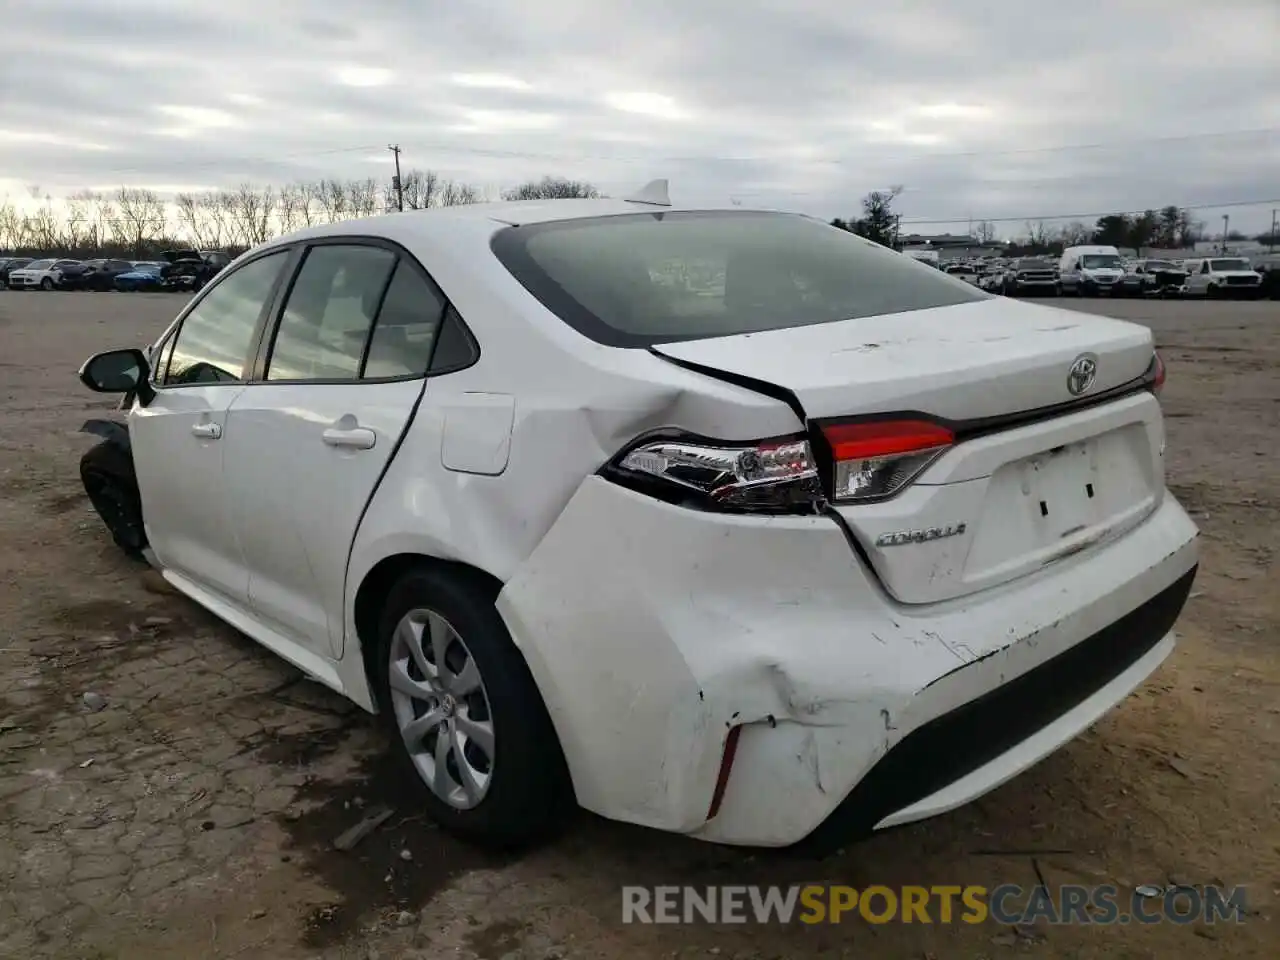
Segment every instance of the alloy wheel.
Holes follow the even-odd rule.
[[[395,720],[408,753],[421,779],[440,800],[459,810],[470,810],[483,802],[492,781],[494,765],[494,727],[487,693],[475,658],[458,632],[443,616],[432,610],[420,608],[409,611],[397,624],[390,642],[388,679]]]

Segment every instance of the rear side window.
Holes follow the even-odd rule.
[[[446,319],[446,300],[440,291],[410,260],[385,247],[365,244],[323,244],[309,249],[290,291],[274,337],[266,369],[268,382],[352,382],[413,377],[458,370],[475,359],[474,342],[452,310]]]
[[[493,238],[493,252],[516,279],[553,313],[588,337],[606,345],[640,347],[656,343],[740,334],[961,304],[990,298],[976,287],[827,224],[798,215],[728,211],[633,214],[526,225],[502,230]]]
[[[395,270],[371,336],[363,373],[365,379],[421,375],[427,368],[445,306],[442,297],[405,261],[401,260]]]
[[[357,379],[364,349],[381,300],[397,258],[394,252],[374,246],[334,245],[311,248],[291,289],[273,344],[267,370],[268,381]]]

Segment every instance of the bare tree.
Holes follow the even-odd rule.
[[[22,247],[22,235],[21,220],[18,214],[16,206],[7,197],[0,201],[0,250],[17,251]]]
[[[560,177],[545,176],[539,181],[530,181],[502,192],[502,199],[509,200],[557,199],[568,198],[595,198],[600,196],[599,191],[590,183],[583,181],[575,181]]]
[[[61,248],[62,230],[58,219],[53,210],[51,196],[45,195],[42,202],[33,212],[24,218],[26,232],[29,244],[41,250],[53,250]]]
[[[1079,221],[1074,221],[1061,228],[1060,235],[1061,241],[1065,247],[1077,246],[1089,243],[1093,232],[1089,226]]]
[[[154,191],[146,188],[120,187],[116,194],[117,217],[111,221],[113,228],[113,237],[118,243],[131,245],[135,256],[141,257],[147,244],[164,233],[167,223],[165,205]]]
[[[80,252],[82,248],[92,251],[97,249],[100,245],[93,229],[94,225],[90,216],[89,196],[84,191],[67,197],[64,202],[66,210],[62,235],[58,246],[69,252]]]
[[[405,174],[401,181],[404,204],[407,209],[426,209],[436,205],[440,184],[440,176],[434,171],[423,171],[415,169]]]
[[[225,206],[232,226],[235,244],[246,247],[253,247],[267,240],[273,233],[273,220],[276,203],[276,196],[273,187],[258,188],[249,183],[243,183],[234,191],[226,195]]]
[[[1028,241],[1030,246],[1040,248],[1047,247],[1053,238],[1051,231],[1044,221],[1027,221],[1026,225],[1028,233]]]
[[[980,244],[990,244],[995,242],[997,234],[996,227],[994,223],[990,221],[983,220],[974,225],[973,234]]]
[[[372,216],[378,212],[379,188],[377,181],[371,177],[366,179],[347,181],[346,186],[346,205],[349,217],[365,217]]]
[[[452,180],[447,180],[442,182],[440,189],[438,206],[454,206],[471,204],[480,202],[484,199],[479,189],[474,185]]]
[[[323,214],[324,222],[335,223],[349,216],[346,185],[341,181],[334,179],[326,179],[318,182],[316,186],[317,192],[317,199]]]

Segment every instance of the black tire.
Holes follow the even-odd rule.
[[[140,559],[148,543],[144,525],[141,500],[131,455],[127,450],[112,442],[104,441],[85,453],[80,462],[80,475],[86,492],[95,510],[103,521],[117,546],[134,559]]]
[[[380,618],[375,686],[379,702],[379,714],[391,738],[398,765],[432,818],[445,830],[483,847],[504,850],[523,848],[552,836],[576,809],[571,782],[559,741],[536,684],[494,605],[498,590],[465,568],[425,565],[405,573],[388,592]],[[468,810],[457,809],[435,795],[423,780],[404,745],[390,699],[389,670],[392,635],[398,623],[409,611],[422,608],[437,612],[458,632],[480,671],[494,729],[493,778],[480,804]]]
[[[41,280],[40,287],[43,291],[49,292],[54,289],[54,285],[52,281],[49,277],[46,277]]]

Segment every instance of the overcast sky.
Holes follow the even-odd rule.
[[[968,219],[1009,218],[1001,233],[1014,232],[1027,217],[1280,199],[1280,0],[934,0],[646,0],[228,0],[186,4],[172,0],[6,0],[0,63],[0,194],[25,197],[31,184],[52,195],[129,184],[169,191],[332,176],[390,176],[390,142],[402,145],[404,167],[427,167],[491,190],[546,173],[587,179],[614,193],[666,175],[679,202],[776,206],[829,216],[854,214],[864,192],[901,183],[903,221],[932,220],[929,229],[963,231]],[[1252,206],[1198,210],[1212,230],[1230,213],[1232,226],[1256,232],[1269,226],[1273,201]]]

